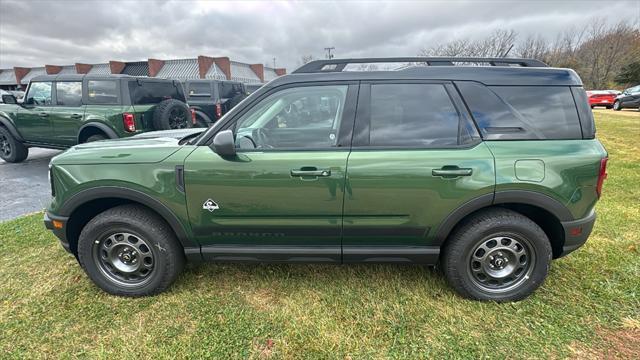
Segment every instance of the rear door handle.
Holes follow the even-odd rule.
[[[456,167],[444,167],[440,169],[432,169],[432,176],[445,177],[451,177],[468,176],[472,176],[472,168],[460,168]]]
[[[81,119],[82,117],[82,115],[80,114],[72,114],[70,117],[73,119]]]
[[[329,169],[317,169],[315,168],[311,169],[307,169],[303,168],[299,170],[291,170],[291,176],[294,177],[314,177],[312,176],[319,177],[327,177],[331,176],[331,170]]]
[[[38,116],[43,117],[47,117],[50,115],[47,113],[43,112],[38,114],[40,115]]]

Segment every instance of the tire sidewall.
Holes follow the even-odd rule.
[[[0,157],[7,162],[12,163],[16,163],[24,161],[28,155],[28,149],[14,137],[9,130],[2,126],[0,126],[0,133],[6,137],[9,143],[10,148],[10,152],[9,156],[5,156],[4,154],[0,153]]]
[[[614,110],[616,111],[620,111],[621,109],[621,105],[620,101],[615,101],[613,107]]]
[[[191,119],[191,114],[188,105],[178,100],[174,99],[168,99],[159,103],[154,111],[153,118],[153,123],[156,130],[172,130],[169,117],[172,109],[178,107],[180,108],[184,115],[186,120],[186,128],[191,128],[193,125]]]
[[[163,283],[170,255],[168,251],[170,249],[169,245],[165,243],[164,238],[140,225],[135,223],[128,223],[120,221],[113,221],[99,222],[94,225],[91,221],[83,230],[80,236],[78,244],[78,255],[80,263],[89,277],[102,289],[109,293],[116,294],[135,295],[141,292],[151,292]],[[113,282],[106,276],[95,262],[93,255],[94,244],[96,240],[101,240],[108,236],[120,232],[127,232],[142,238],[149,246],[154,259],[154,267],[150,275],[150,280],[140,285],[126,287]],[[166,249],[160,252],[159,248]]]
[[[483,300],[504,301],[513,301],[521,299],[527,296],[540,286],[548,274],[552,254],[549,242],[545,234],[539,229],[542,234],[537,231],[519,223],[501,224],[497,225],[485,222],[482,227],[473,232],[473,236],[466,237],[456,246],[463,246],[457,254],[462,254],[455,269],[457,278],[461,279],[461,284],[468,293],[474,298]],[[469,269],[471,252],[480,244],[489,237],[509,236],[518,239],[525,239],[535,253],[534,267],[528,278],[517,287],[506,292],[500,293],[489,292],[476,285],[473,281]]]

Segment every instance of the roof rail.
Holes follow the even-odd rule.
[[[493,58],[471,57],[392,57],[388,58],[366,58],[344,59],[338,59],[318,60],[312,61],[296,69],[293,73],[341,72],[349,64],[389,63],[403,63],[410,62],[421,63],[421,65],[436,66],[454,66],[456,62],[473,63],[487,63],[493,66],[516,65],[524,67],[548,67],[548,65],[541,61],[533,59],[515,58]]]

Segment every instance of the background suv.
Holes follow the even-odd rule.
[[[139,78],[123,75],[96,76],[92,75],[47,75],[35,77],[30,83],[23,101],[20,105],[12,95],[2,95],[3,102],[0,106],[0,157],[9,162],[20,162],[27,158],[29,146],[63,149],[77,144],[99,140],[121,138],[153,130],[178,129],[191,127],[195,119],[186,104],[183,90],[179,82],[170,80]]]
[[[206,127],[210,126],[232,108],[235,106],[247,96],[247,91],[244,84],[239,82],[233,81],[211,80],[202,79],[200,80],[186,80],[184,83],[188,101],[190,107],[195,113],[197,125],[200,127]]]
[[[594,120],[581,81],[573,70],[547,67],[537,60],[468,58],[404,58],[333,60],[310,62],[289,75],[277,78],[255,92],[212,127],[176,140],[174,131],[160,138],[102,142],[100,152],[81,145],[51,160],[52,200],[44,221],[97,285],[111,294],[134,296],[155,294],[169,287],[187,261],[302,262],[347,263],[376,262],[440,264],[450,285],[461,294],[474,299],[500,301],[520,300],[533,292],[546,278],[552,258],[560,258],[585,243],[595,222],[595,209],[606,175],[607,153],[595,136]],[[415,64],[395,71],[341,71],[348,63],[405,62]],[[455,63],[477,63],[484,66],[459,66]]]

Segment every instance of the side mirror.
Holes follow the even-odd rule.
[[[16,104],[18,103],[17,100],[13,94],[6,94],[2,95],[2,102],[6,104]]]
[[[217,133],[213,140],[213,150],[219,155],[223,157],[231,157],[236,155],[236,149],[235,145],[234,136],[232,130],[224,130]]]

